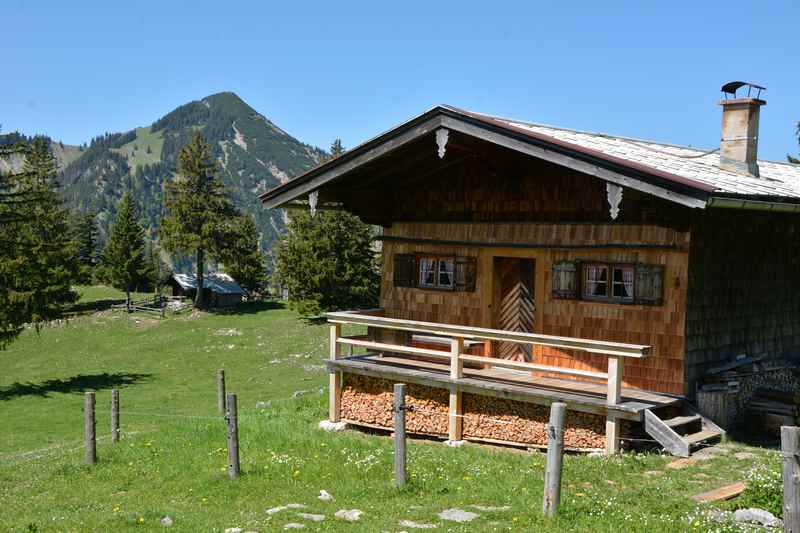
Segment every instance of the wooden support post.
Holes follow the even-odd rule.
[[[226,416],[227,422],[227,441],[229,465],[228,466],[228,474],[231,479],[238,479],[240,472],[239,450],[238,429],[237,396],[233,392],[227,395],[227,412]]]
[[[331,371],[329,381],[329,420],[332,422],[340,422],[341,405],[340,407],[341,396],[342,377],[340,372]],[[338,342],[338,338],[341,337],[341,324],[330,324],[330,359],[334,361],[341,356],[341,346]]]
[[[395,483],[397,487],[401,487],[405,485],[406,481],[406,441],[405,418],[405,385],[399,383],[394,385],[394,455],[395,477]]]
[[[451,384],[449,396],[448,429],[448,440],[453,441],[460,441],[462,437],[463,420],[462,416],[462,393],[456,384]],[[455,337],[451,339],[451,367],[450,376],[452,380],[457,380],[463,377],[463,362],[460,357],[463,352],[464,344],[464,339],[459,337]]]
[[[119,420],[119,389],[112,389],[111,394],[111,439],[113,443],[119,442],[120,431]]]
[[[96,441],[95,408],[95,392],[86,392],[84,399],[84,410],[85,462],[88,464],[96,464],[97,460]]]
[[[621,396],[621,390],[623,361],[617,357],[608,357],[607,405],[614,406],[619,403]],[[610,411],[607,413],[606,428],[606,453],[610,455],[618,452],[620,447],[619,422],[615,413]]]
[[[784,533],[800,533],[800,427],[784,426],[781,429],[781,449],[783,457],[783,466],[782,470],[783,480],[783,509]]]
[[[550,418],[548,428],[548,442],[543,503],[543,511],[545,516],[550,517],[556,514],[560,501],[561,479],[563,460],[563,437],[566,412],[566,403],[556,402],[551,405]]]
[[[221,415],[226,415],[226,394],[225,373],[224,369],[219,369],[217,372],[218,405],[218,410]]]

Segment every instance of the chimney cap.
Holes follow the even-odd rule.
[[[747,86],[747,97],[750,98],[753,90],[758,91],[754,98],[758,99],[762,90],[765,91],[765,87],[748,82],[740,81],[732,81],[725,84],[721,87],[721,91],[725,94],[725,98],[728,99],[728,95],[730,95],[734,98],[736,98],[736,92],[741,88]]]

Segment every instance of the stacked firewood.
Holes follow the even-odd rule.
[[[547,446],[547,425],[549,418],[549,407],[523,402],[464,393],[462,401],[463,409],[463,438],[473,438],[531,446]],[[393,382],[383,379],[347,374],[341,401],[341,413],[344,420],[390,429],[394,427],[393,401]],[[447,390],[411,384],[407,386],[406,404],[409,408],[406,414],[406,427],[409,432],[446,437],[448,430],[448,415],[449,395]],[[604,418],[598,415],[568,411],[565,426],[564,444],[568,449],[596,449],[605,447]]]
[[[757,388],[754,393],[748,405],[748,409],[752,419],[760,423],[764,430],[773,435],[779,435],[781,425],[793,426],[800,423],[800,392],[786,392],[762,388]]]

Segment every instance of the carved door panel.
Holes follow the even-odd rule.
[[[495,287],[499,291],[496,299],[495,322],[497,329],[518,332],[534,332],[535,318],[534,283],[535,265],[534,260],[528,259],[506,258],[495,258]],[[504,342],[494,342],[494,356],[506,359],[532,362],[532,345]]]

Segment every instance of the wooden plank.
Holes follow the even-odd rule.
[[[781,450],[783,457],[782,473],[783,484],[784,531],[796,533],[800,531],[800,428],[791,426],[783,426],[781,430]]]
[[[532,363],[481,356],[462,354],[460,359],[464,361],[482,363],[496,367],[513,369],[541,371],[574,375],[599,379],[605,379],[609,376],[605,373],[579,370]]]
[[[610,356],[620,356],[637,358],[646,357],[650,352],[650,346],[564,337],[529,333],[511,332],[500,330],[433,323],[353,314],[346,312],[332,312],[327,314],[328,322],[336,324],[349,324],[370,326],[405,331],[421,331],[448,336],[458,336],[464,338],[527,343],[544,346],[578,350]]]
[[[558,401],[566,402],[571,410],[602,415],[606,415],[609,410],[617,412],[619,418],[637,421],[641,421],[644,409],[651,406],[634,402],[622,403],[616,406],[607,406],[605,399],[533,387],[500,383],[467,377],[458,380],[458,387],[462,392],[545,405]],[[448,388],[452,383],[447,373],[439,374],[426,370],[421,370],[391,366],[382,366],[378,363],[356,357],[327,362],[328,369],[368,376],[423,385],[436,388]]]
[[[689,448],[689,444],[679,435],[654,413],[650,409],[644,411],[645,431],[663,446],[666,450],[674,455],[682,457],[689,457],[690,453]]]
[[[329,377],[329,420],[332,422],[339,422],[341,414],[341,396],[342,380],[341,373],[335,370],[331,370]],[[341,347],[338,341],[341,336],[341,324],[332,324],[330,327],[330,337],[329,342],[330,356],[330,360],[335,362],[341,355]]]
[[[622,368],[622,360],[616,357],[610,357],[608,360],[607,402],[610,405],[615,405],[619,403],[621,396]],[[609,412],[606,421],[606,451],[609,456],[618,453],[620,446],[620,439],[619,424],[615,414]]]
[[[742,493],[746,488],[746,483],[742,481],[735,483],[712,490],[694,495],[690,498],[696,502],[711,502],[731,499]]]
[[[462,392],[453,385],[450,389],[449,397],[448,416],[448,439],[451,441],[458,441],[462,440],[463,419],[461,416],[463,412],[462,405]]]
[[[410,346],[406,346],[349,338],[339,338],[337,343],[368,348],[377,351],[381,351],[423,356],[444,358],[450,360],[451,358],[451,353],[443,350],[435,350]]]

